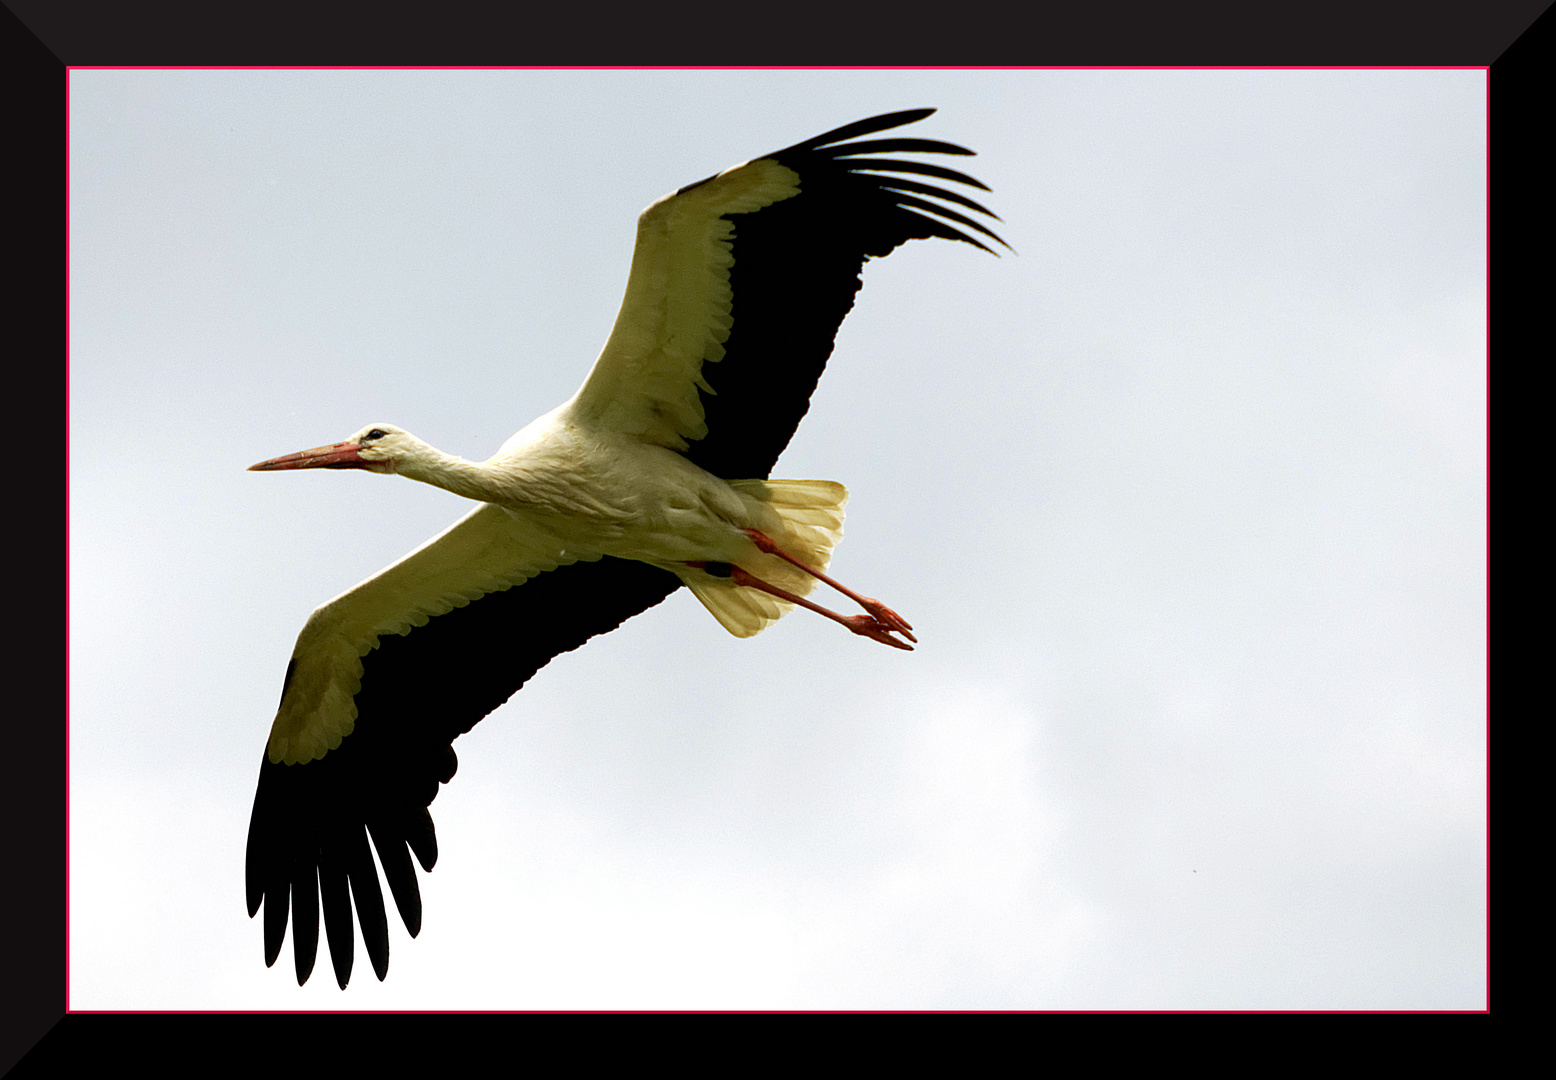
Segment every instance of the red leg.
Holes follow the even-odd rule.
[[[736,585],[754,588],[822,615],[844,626],[853,632],[902,650],[912,651],[912,645],[890,636],[896,628],[876,619],[873,615],[843,616],[790,592],[755,577],[737,566],[732,566],[730,578]],[[899,630],[910,639],[910,634]]]
[[[911,626],[900,616],[876,599],[860,595],[818,570],[809,566],[785,552],[773,540],[757,530],[746,529],[745,533],[762,552],[779,557],[835,589],[856,602],[873,616],[874,621],[916,642]]]

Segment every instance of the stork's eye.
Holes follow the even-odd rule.
[[[387,432],[382,429],[374,428],[363,436],[362,441],[365,442],[379,439],[386,436]]]

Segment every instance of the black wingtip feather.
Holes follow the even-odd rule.
[[[902,177],[882,175],[879,182],[881,187],[891,190],[897,190],[931,196],[937,199],[953,202],[983,214],[996,221],[1002,220],[999,216],[981,204],[957,192],[918,182]]]
[[[411,812],[408,816],[405,832],[406,840],[424,871],[431,872],[438,859],[438,850],[435,827],[427,808],[423,806]]]
[[[363,825],[352,828],[347,848],[347,870],[351,891],[364,945],[375,973],[381,982],[386,976],[389,958],[388,928],[381,887],[368,844],[367,832]]]
[[[917,122],[935,113],[935,108],[923,108],[894,112],[864,119],[832,130],[786,148],[778,154],[815,149],[851,138]]]
[[[964,184],[986,191],[990,190],[985,184],[962,172],[933,164],[890,158],[845,159],[841,159],[851,172],[904,172],[930,176]]]
[[[372,821],[368,826],[385,877],[403,922],[412,939],[418,935],[421,926],[422,910],[419,889],[409,851],[405,841],[396,837],[394,833],[383,821]]]
[[[320,852],[319,876],[323,919],[333,967],[339,987],[344,990],[349,982],[353,964],[354,935],[347,870],[340,857],[340,846],[336,843],[328,843]]]
[[[267,967],[273,966],[279,956],[284,939],[287,924],[288,888],[284,885],[269,894],[265,908],[264,927],[265,962]]]
[[[317,870],[310,861],[305,867],[299,867],[293,878],[292,915],[295,971],[298,985],[304,985],[311,974],[316,961],[319,925],[319,907]]]
[[[982,224],[957,212],[926,200],[907,195],[900,195],[897,200],[899,204],[930,212],[969,227],[1004,245],[1003,239]],[[960,238],[972,243],[978,242],[964,234]]]
[[[828,154],[838,160],[858,154],[872,153],[913,152],[968,156],[976,156],[976,152],[961,146],[940,141],[911,138],[897,138],[893,139],[871,140],[852,143],[829,150]]]

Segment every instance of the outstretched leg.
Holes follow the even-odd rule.
[[[815,612],[843,625],[851,631],[903,650],[912,651],[912,646],[891,636],[896,629],[876,619],[873,615],[843,616],[794,593],[771,584],[730,563],[716,562],[688,561],[686,565],[703,570],[716,577],[727,578],[739,586],[754,588],[783,600]],[[906,637],[912,638],[911,634],[903,632]]]
[[[812,602],[807,599],[757,578],[737,566],[731,566],[730,578],[736,585],[754,588],[822,615],[848,628],[853,632],[899,649],[912,651],[913,646],[890,636],[897,628],[880,621],[872,615],[844,616]],[[906,637],[916,641],[907,631],[900,631]]]
[[[745,533],[762,552],[779,557],[852,599],[873,616],[872,621],[888,629],[901,634],[909,640],[916,642],[911,625],[878,600],[860,595],[815,568],[811,567],[782,550],[771,538],[754,529],[745,529]],[[891,644],[899,644],[893,639],[888,639]],[[803,604],[813,609],[815,605]],[[785,594],[785,599],[792,599]],[[773,591],[769,588],[763,591]],[[867,631],[855,630],[862,633]]]

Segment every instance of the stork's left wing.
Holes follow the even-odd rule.
[[[415,937],[421,925],[421,900],[410,853],[430,872],[438,854],[429,805],[458,766],[451,742],[514,694],[543,664],[663,600],[681,584],[674,575],[643,563],[568,552],[553,538],[518,523],[499,506],[483,505],[405,559],[318,609],[299,635],[262,765],[248,836],[245,889],[251,917],[263,906],[266,963],[277,960],[291,912],[298,984],[310,975],[317,951],[320,901],[337,982],[345,988],[353,965],[353,901],[376,975],[384,979],[388,963],[388,931],[382,893],[368,842],[369,834],[407,930]]]
[[[665,197],[642,212],[624,303],[600,358],[569,407],[577,422],[619,431],[683,453],[706,470],[729,479],[766,477],[803,417],[843,319],[852,306],[866,258],[884,256],[908,239],[934,237],[963,241],[992,252],[974,233],[1005,243],[989,229],[946,203],[995,217],[978,203],[954,191],[912,178],[927,177],[985,188],[970,176],[931,163],[861,155],[902,152],[970,155],[963,147],[931,140],[896,138],[850,142],[846,140],[921,120],[935,110],[922,108],[865,119],[723,172]]]

